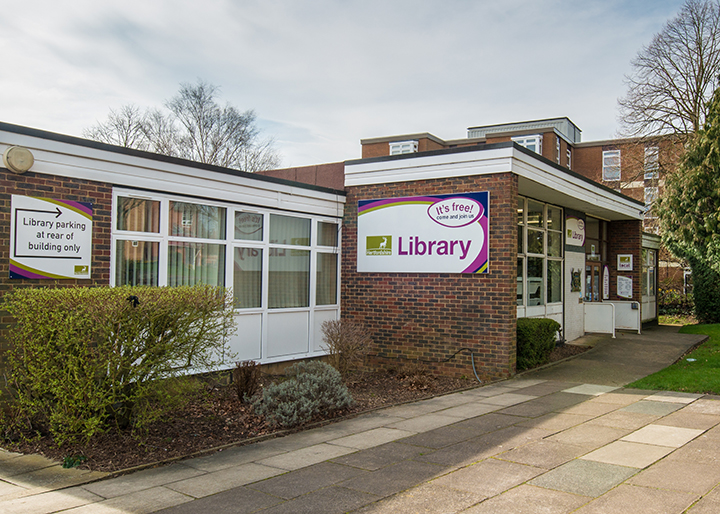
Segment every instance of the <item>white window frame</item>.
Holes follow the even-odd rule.
[[[645,147],[644,152],[644,180],[650,180],[658,178],[659,164],[659,147],[655,146]]]
[[[538,154],[542,155],[542,142],[543,138],[542,134],[533,134],[535,135],[520,136],[516,136],[511,138],[512,141],[517,143],[522,146]],[[531,148],[532,145],[535,148]]]
[[[567,167],[568,169],[572,169],[572,153],[571,148],[568,147],[567,152],[566,150],[567,162]]]
[[[405,141],[393,142],[389,143],[389,147],[390,155],[397,155],[413,153],[418,153],[418,140],[409,140]]]
[[[605,181],[621,181],[621,150],[606,150],[602,152],[602,179]]]

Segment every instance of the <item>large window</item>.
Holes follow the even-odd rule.
[[[517,209],[518,235],[517,286],[517,305],[522,306],[534,306],[562,302],[563,223],[563,212],[560,208],[529,199],[519,198]]]
[[[655,296],[656,294],[655,272],[656,268],[656,251],[649,249],[643,249],[642,252],[641,287],[641,292],[642,296]]]
[[[315,306],[337,306],[339,299],[339,221],[315,216],[253,210],[247,206],[186,200],[159,194],[151,198],[136,196],[131,191],[116,191],[113,230],[113,285],[136,285],[173,286],[203,284],[232,287],[235,308],[241,310],[311,308]]]
[[[609,150],[607,151],[603,151],[602,158],[602,179],[605,181],[617,181],[621,180],[621,154],[620,150]]]

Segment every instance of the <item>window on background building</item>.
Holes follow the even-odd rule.
[[[658,178],[659,162],[659,148],[655,146],[653,147],[646,147],[644,157],[644,179],[649,180]]]
[[[621,180],[621,154],[620,150],[609,150],[607,151],[603,151],[602,158],[602,177],[604,181],[617,181]]]
[[[511,140],[532,151],[539,154],[542,154],[542,135],[536,134],[537,135],[526,136],[522,136],[512,137]]]
[[[644,187],[644,202],[647,209],[650,209],[655,201],[657,200],[658,196],[658,191],[659,191],[658,187]]]
[[[562,302],[563,226],[563,212],[561,208],[524,198],[519,198],[517,211],[518,217],[517,299],[517,306],[534,306]]]
[[[568,148],[567,151],[567,167],[568,169],[572,169],[572,153],[570,148]]]
[[[556,135],[556,154],[557,164],[560,165],[561,163],[561,150],[560,137]]]
[[[406,141],[396,142],[390,143],[390,155],[396,155],[414,153],[418,153],[418,141],[412,140],[410,141]]]

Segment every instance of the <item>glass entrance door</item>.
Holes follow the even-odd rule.
[[[601,294],[601,266],[599,262],[586,262],[585,287],[585,302],[600,302],[602,297]]]

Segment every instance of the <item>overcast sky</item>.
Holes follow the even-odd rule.
[[[427,131],[443,139],[462,138],[470,126],[567,116],[583,131],[583,141],[609,138],[617,134],[617,98],[626,92],[622,77],[630,71],[630,61],[680,8],[683,0],[444,0],[384,1],[228,0],[26,0],[6,6],[0,19],[0,50],[3,62],[0,74],[0,121],[76,136],[107,116],[109,109],[128,104],[154,108],[175,94],[180,83],[201,79],[221,87],[221,100],[242,109],[255,109],[263,134],[274,136],[285,167],[360,158],[360,139]]]

